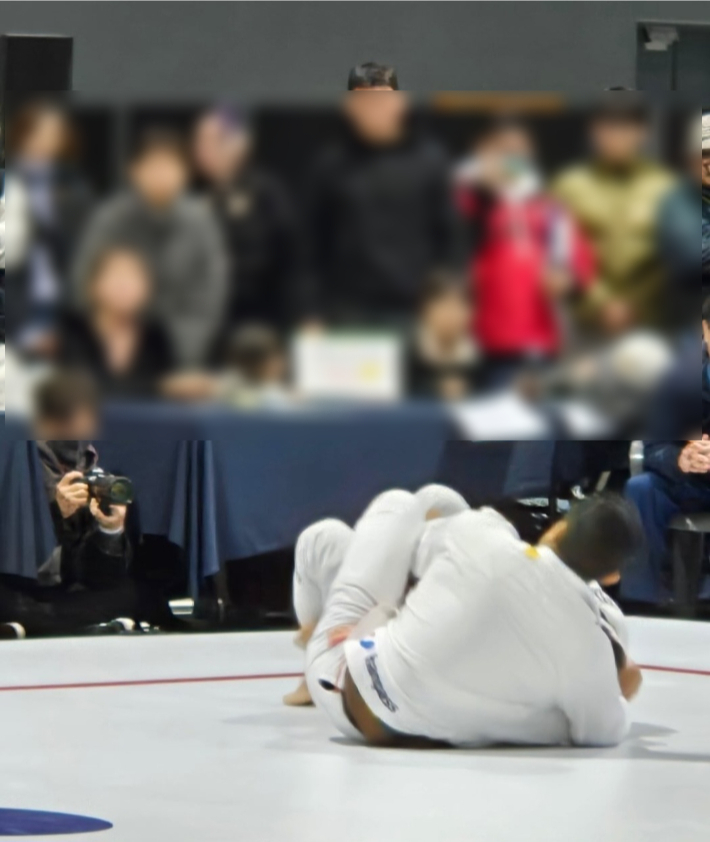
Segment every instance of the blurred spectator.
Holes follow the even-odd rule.
[[[625,572],[620,592],[625,599],[660,605],[669,599],[667,529],[672,518],[680,512],[710,511],[710,441],[707,428],[710,391],[707,356],[710,339],[710,298],[703,305],[702,326],[704,348],[702,372],[702,400],[698,402],[697,379],[699,358],[696,338],[687,339],[684,343],[675,366],[663,383],[650,412],[649,437],[644,448],[644,473],[629,480],[625,493],[640,511],[647,538],[647,548]],[[687,439],[679,439],[682,430]]]
[[[515,118],[496,119],[479,140],[473,155],[458,168],[459,202],[468,223],[472,252],[470,271],[475,303],[474,333],[485,355],[485,386],[503,386],[525,360],[544,360],[555,356],[560,349],[563,329],[560,305],[571,296],[584,294],[591,283],[594,269],[591,251],[565,209],[546,195],[537,164],[533,141],[527,128]]]
[[[703,304],[702,319],[703,347],[702,380],[702,387],[701,391],[702,399],[702,430],[703,434],[710,434],[710,325],[710,296],[707,296]]]
[[[12,328],[16,325],[22,329],[17,341],[22,348],[31,352],[44,349],[51,341],[57,309],[66,297],[65,279],[79,232],[91,208],[91,192],[80,170],[80,138],[70,115],[60,103],[51,101],[35,101],[22,106],[12,119],[8,128],[7,151],[13,174],[21,185],[31,239],[29,248],[22,263],[13,269],[12,290]]]
[[[319,155],[311,183],[307,225],[309,270],[303,305],[305,319],[342,324],[372,324],[401,326],[413,316],[423,284],[434,269],[456,267],[459,257],[458,229],[446,159],[437,147],[409,124],[409,103],[406,94],[400,91],[394,69],[370,62],[351,70],[344,105],[347,127],[346,136],[340,144]]]
[[[665,305],[675,326],[683,328],[691,324],[695,327],[700,289],[698,282],[699,269],[702,274],[704,287],[710,283],[710,160],[710,118],[703,118],[708,125],[701,128],[707,135],[705,141],[708,151],[698,153],[698,123],[696,114],[691,121],[688,134],[686,156],[688,164],[687,175],[662,203],[659,224],[661,243],[669,274],[668,296]],[[698,205],[699,191],[702,222],[702,238],[701,267],[698,262]]]
[[[682,512],[710,511],[710,441],[705,435],[702,440],[680,441],[655,441],[646,443],[644,457],[644,473],[631,478],[626,485],[626,496],[638,507],[647,539],[647,550],[625,571],[621,586],[621,593],[624,599],[659,605],[667,601],[671,595],[666,576],[668,570],[667,535],[668,526],[673,517]]]
[[[277,332],[268,326],[252,324],[238,327],[234,330],[227,344],[227,350],[221,371],[213,374],[201,372],[180,373],[168,378],[163,384],[162,390],[166,397],[187,402],[217,401],[245,409],[283,406],[293,399],[287,384],[287,362],[284,348]]]
[[[226,374],[223,385],[223,394],[225,399],[232,404],[246,407],[251,406],[278,405],[287,398],[286,382],[287,364],[284,349],[277,333],[266,326],[252,325],[236,328],[229,343],[226,361]]]
[[[163,319],[171,337],[178,362],[182,365],[199,365],[203,363],[222,323],[226,298],[226,257],[218,222],[203,202],[187,195],[185,190],[189,177],[189,169],[182,138],[169,130],[154,127],[143,134],[130,162],[129,173],[130,186],[122,193],[104,203],[90,222],[80,247],[75,269],[78,299],[85,295],[87,281],[99,255],[112,248],[130,248],[139,251],[149,259],[156,281],[155,312]]]
[[[297,239],[293,209],[282,185],[276,177],[256,166],[252,161],[253,137],[243,115],[228,109],[215,109],[202,115],[195,126],[193,138],[193,156],[198,177],[203,182],[215,213],[222,226],[230,260],[228,325],[254,321],[280,326],[285,325],[292,316],[289,307],[293,302],[296,265]]]
[[[422,295],[417,326],[411,343],[409,365],[409,391],[414,396],[455,400],[467,397],[473,391],[477,369],[477,351],[470,337],[470,305],[463,285],[458,277],[439,272],[434,274],[425,287]]]
[[[149,267],[138,253],[125,249],[115,248],[100,255],[87,277],[85,308],[65,313],[61,321],[59,359],[67,367],[82,369],[92,374],[106,396],[149,396],[155,393],[158,381],[172,369],[173,359],[169,339],[163,325],[148,314],[154,288]]]
[[[649,138],[650,116],[643,102],[632,92],[608,92],[603,100],[592,112],[590,126],[591,160],[562,173],[555,186],[555,193],[572,211],[593,245],[598,266],[598,285],[583,315],[586,320],[591,319],[613,334],[632,326],[657,326],[665,323],[664,270],[659,251],[659,214],[661,202],[673,185],[673,178],[663,167],[647,158],[644,151]]]
[[[4,172],[0,170],[0,409],[4,410],[5,406],[5,205]]]
[[[701,169],[702,191],[702,252],[703,284],[706,288],[710,283],[710,112],[702,116],[701,138],[702,150]]]

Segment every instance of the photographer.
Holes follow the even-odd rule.
[[[98,453],[86,440],[95,433],[98,407],[94,384],[77,374],[52,374],[36,391],[38,448],[58,546],[39,571],[37,580],[7,575],[0,576],[0,637],[16,637],[68,633],[124,617],[142,619],[154,614],[137,584],[130,575],[131,545],[125,530],[126,506],[111,506],[108,514],[103,511],[83,480],[85,472],[97,465]]]

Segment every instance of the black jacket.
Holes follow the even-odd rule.
[[[86,442],[64,442],[38,441],[37,445],[42,466],[45,489],[48,496],[55,533],[60,551],[58,559],[52,558],[40,571],[39,578],[49,582],[59,580],[64,588],[80,585],[88,589],[101,590],[114,587],[126,578],[132,554],[130,543],[125,533],[114,535],[103,533],[87,507],[82,508],[69,518],[63,518],[55,498],[57,484],[66,473],[76,470],[85,471],[96,466],[98,459],[95,449]]]
[[[133,361],[128,372],[118,377],[107,366],[103,348],[96,335],[88,318],[83,314],[67,311],[59,318],[59,361],[68,368],[83,370],[92,375],[106,397],[121,398],[149,398],[156,394],[158,381],[173,370],[174,358],[168,334],[157,319],[147,318],[143,325]]]
[[[295,294],[294,285],[297,273],[299,247],[293,208],[282,184],[271,174],[250,166],[224,190],[211,190],[208,195],[214,211],[223,229],[224,240],[230,257],[229,323],[256,320],[279,326],[288,323]]]
[[[352,136],[320,156],[311,179],[311,192],[307,218],[307,274],[303,288],[303,315],[323,317],[337,321],[370,324],[409,316],[416,304],[424,281],[433,269],[461,267],[460,230],[454,205],[447,162],[437,146],[413,132],[402,142],[394,146],[378,147],[369,145]]]

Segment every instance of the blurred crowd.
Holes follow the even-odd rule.
[[[541,165],[538,139],[523,115],[501,110],[490,115],[462,160],[454,160],[412,116],[413,107],[391,68],[368,63],[352,69],[342,107],[344,134],[312,151],[305,191],[295,192],[276,173],[257,163],[258,144],[248,114],[233,106],[206,107],[186,131],[159,121],[141,126],[131,144],[121,188],[109,195],[98,195],[81,165],[87,154],[77,123],[66,104],[43,99],[19,104],[7,123],[8,277],[7,331],[12,352],[26,361],[57,364],[90,373],[107,397],[223,401],[239,406],[299,401],[299,378],[292,343],[336,335],[366,344],[370,336],[387,334],[398,344],[400,396],[460,400],[514,388],[531,401],[574,395],[624,422],[671,370],[677,343],[690,342],[699,354],[698,197],[702,197],[702,284],[710,281],[710,117],[703,116],[701,148],[697,112],[685,129],[677,172],[661,162],[652,108],[634,91],[610,91],[591,104],[585,116],[587,158],[550,175]]]

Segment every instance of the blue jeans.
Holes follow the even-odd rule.
[[[629,600],[655,604],[661,604],[668,595],[668,589],[664,587],[663,574],[668,558],[667,531],[670,522],[676,514],[710,510],[710,488],[700,488],[684,481],[675,483],[649,471],[630,479],[625,486],[625,497],[635,504],[640,513],[647,544],[645,550],[627,566],[623,573],[620,591],[622,597]]]

